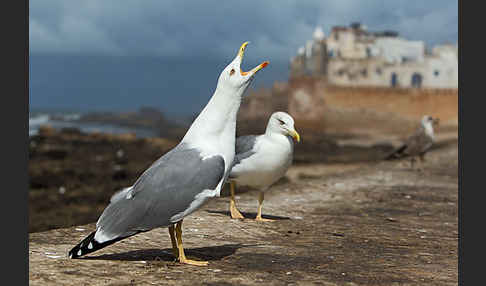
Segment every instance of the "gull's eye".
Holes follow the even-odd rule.
[[[285,122],[280,119],[278,119],[278,120],[281,125],[285,125]]]
[[[235,72],[235,70],[233,69],[231,69],[230,74],[230,76],[234,74]]]

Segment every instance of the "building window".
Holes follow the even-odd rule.
[[[361,70],[361,75],[364,77],[368,76],[367,75],[367,69],[365,68]]]
[[[376,70],[376,74],[381,75],[382,73],[382,71],[380,67],[377,67]]]
[[[411,79],[411,83],[412,87],[416,88],[420,88],[422,84],[422,75],[419,73],[415,72],[412,76]]]
[[[439,76],[439,70],[435,70],[434,73],[434,74],[436,77]]]
[[[371,58],[372,56],[371,50],[370,47],[366,47],[366,53],[368,58]]]
[[[391,87],[397,87],[398,85],[398,76],[395,72],[391,74],[391,81],[390,83]]]
[[[334,52],[335,51],[331,50],[328,52],[328,55],[331,59],[334,55]]]

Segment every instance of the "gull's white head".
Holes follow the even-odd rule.
[[[439,118],[434,118],[428,115],[425,115],[422,117],[421,124],[424,128],[432,128],[433,126],[434,125],[438,125],[439,121]]]
[[[256,73],[261,69],[267,66],[270,62],[265,61],[251,70],[247,72],[242,71],[241,66],[242,61],[244,56],[245,49],[249,42],[245,42],[240,47],[236,56],[232,62],[224,69],[220,75],[218,80],[217,89],[222,90],[229,93],[234,94],[241,96],[249,85],[253,78]]]
[[[276,133],[291,137],[298,142],[300,142],[300,136],[297,132],[294,127],[294,121],[292,117],[288,113],[282,112],[276,112],[271,115],[267,125],[266,133]]]

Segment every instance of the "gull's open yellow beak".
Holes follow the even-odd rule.
[[[246,47],[249,43],[248,41],[246,42],[244,42],[241,46],[239,50],[238,55],[239,56],[241,61],[243,60],[243,58]]]
[[[251,70],[247,72],[245,72],[240,69],[240,72],[242,76],[246,76],[250,74],[254,74],[260,70],[261,69],[267,66],[269,63],[268,61],[264,61],[259,65]],[[238,55],[240,59],[240,63],[243,60],[244,54],[246,47],[249,43],[248,41],[242,44],[239,50]]]
[[[289,134],[292,138],[298,142],[300,142],[300,137],[299,133],[296,133],[298,132],[294,130],[290,130],[289,133]]]
[[[265,61],[263,62],[259,65],[254,68],[248,72],[243,72],[240,68],[241,75],[245,76],[246,75],[250,74],[254,74],[260,70],[261,69],[266,67],[269,63],[269,61]]]

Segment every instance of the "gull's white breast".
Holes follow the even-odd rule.
[[[258,137],[253,150],[255,153],[249,157],[244,159],[231,170],[232,174],[235,174],[235,180],[238,185],[243,185],[258,188],[265,189],[274,183],[284,175],[292,163],[293,149],[293,144],[287,137],[282,135],[269,137],[264,135]]]

